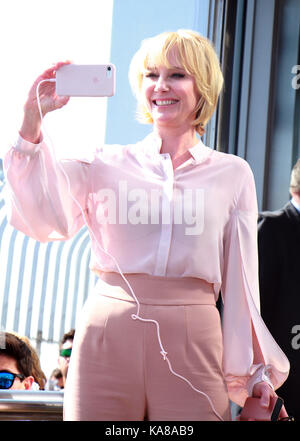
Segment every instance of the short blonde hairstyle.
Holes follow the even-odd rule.
[[[218,100],[223,84],[223,77],[220,66],[220,63],[212,43],[206,38],[194,31],[181,29],[175,32],[165,32],[153,37],[142,41],[140,48],[133,57],[129,70],[129,79],[133,92],[137,98],[138,102],[138,121],[145,123],[153,123],[152,117],[143,100],[142,91],[143,76],[147,69],[162,65],[170,68],[169,56],[175,53],[178,63],[186,72],[194,77],[196,86],[200,96],[195,112],[196,117],[194,123],[196,131],[201,135],[204,133],[204,127],[210,119],[217,105]]]

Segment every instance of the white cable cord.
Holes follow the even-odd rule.
[[[89,227],[89,231],[98,247],[103,252],[112,259],[115,264],[118,271],[124,281],[128,287],[132,296],[136,302],[137,308],[136,314],[132,314],[131,317],[134,320],[139,320],[143,322],[149,322],[155,324],[157,333],[157,336],[160,348],[160,352],[163,358],[167,362],[169,369],[172,374],[186,382],[193,390],[207,398],[208,401],[215,415],[223,422],[223,419],[216,410],[210,398],[207,394],[193,386],[193,384],[187,379],[174,371],[171,364],[170,360],[167,356],[167,352],[164,348],[161,340],[159,324],[156,320],[152,319],[147,319],[140,316],[140,304],[130,284],[126,278],[121,270],[119,265],[114,256],[113,256],[101,247],[93,231]],[[62,166],[59,161],[56,161],[66,180],[69,194],[74,203],[78,206],[82,215],[86,225],[89,225],[85,214],[80,204],[72,194],[71,189],[69,177]],[[39,94],[39,88],[41,84],[48,81],[52,82],[56,82],[56,78],[41,80],[38,84],[36,88],[37,103],[41,120],[43,123],[43,118],[42,111],[40,103]],[[53,146],[51,145],[52,149],[52,153],[55,158],[55,152]]]
[[[47,82],[56,82],[56,79],[54,78],[48,78],[50,79],[45,79],[40,81],[37,85],[36,88],[36,94],[37,102],[39,113],[41,119],[41,123],[43,122],[43,118],[41,106],[39,96],[39,89],[41,84]]]

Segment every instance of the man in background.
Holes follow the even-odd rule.
[[[300,404],[299,400],[300,380],[300,157],[292,170],[290,182],[290,188],[291,200],[280,210],[272,212],[263,212],[259,215],[258,228],[259,269],[261,304],[261,314],[268,328],[283,351],[289,359],[291,366],[290,375],[284,384],[276,392],[284,399],[287,412],[300,422]]]
[[[58,366],[62,374],[62,388],[66,387],[65,386],[68,371],[69,365],[72,349],[75,332],[74,328],[68,332],[68,333],[64,334],[60,342],[59,349],[59,353]]]
[[[63,376],[60,369],[59,368],[55,368],[52,372],[50,376],[49,380],[47,384],[47,389],[50,390],[59,390],[57,391],[64,389],[64,381]]]

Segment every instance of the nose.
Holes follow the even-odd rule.
[[[167,80],[163,76],[159,76],[156,83],[155,88],[155,90],[156,92],[167,91],[169,90],[169,86]]]

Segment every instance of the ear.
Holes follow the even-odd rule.
[[[294,191],[291,189],[290,188],[290,193],[291,195],[298,204],[300,204],[300,192],[296,191]]]
[[[23,381],[25,391],[26,390],[30,390],[34,381],[34,378],[31,376],[26,377]]]

